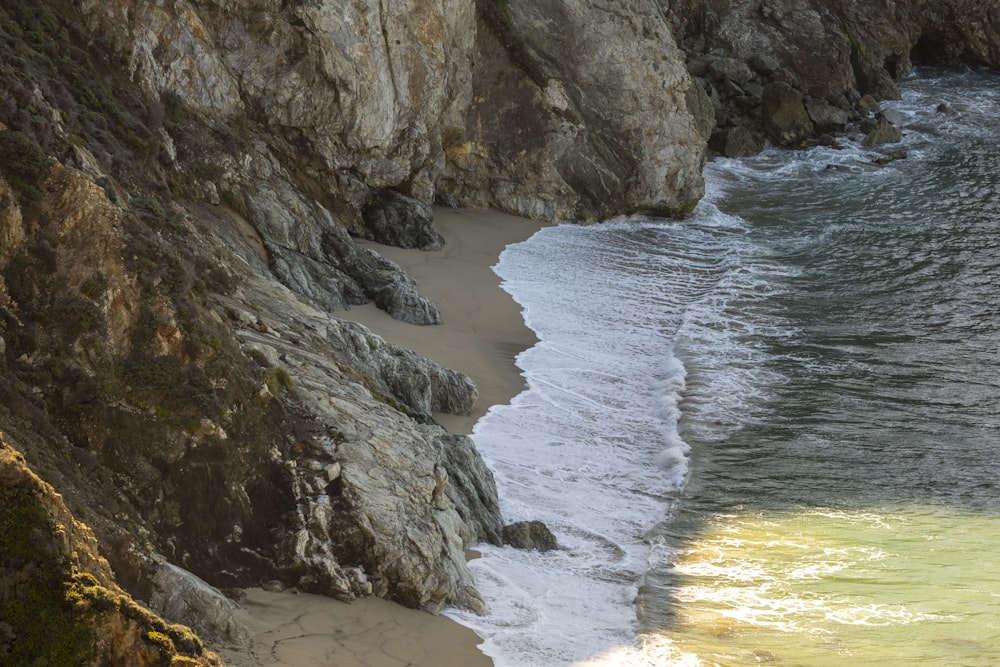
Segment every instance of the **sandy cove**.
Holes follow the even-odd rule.
[[[477,406],[470,416],[435,415],[450,432],[467,434],[491,405],[505,404],[525,387],[514,361],[517,354],[535,343],[534,333],[523,324],[520,308],[502,288],[491,268],[507,245],[525,240],[542,227],[540,223],[492,211],[437,208],[436,225],[448,242],[442,250],[429,252],[366,244],[400,265],[417,281],[420,292],[435,302],[442,312],[443,325],[423,327],[396,321],[370,303],[337,315],[363,324],[386,339],[472,377],[480,391]],[[476,648],[482,640],[472,631],[444,617],[409,609],[381,599],[364,599],[348,604],[320,596],[248,589],[240,612],[255,641],[252,653],[219,650],[227,664],[237,667],[487,667],[493,663]]]

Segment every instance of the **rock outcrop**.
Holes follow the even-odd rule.
[[[888,0],[884,2],[856,2],[852,0],[746,0],[735,2],[716,0],[660,0],[679,46],[684,50],[691,75],[713,103],[716,131],[744,128],[751,132],[765,130],[772,143],[793,148],[814,142],[825,133],[848,130],[872,115],[871,101],[898,98],[897,80],[910,74],[914,62],[937,64],[972,63],[1000,67],[1000,9],[990,3],[971,3],[958,0]],[[727,156],[744,153],[743,144],[724,142],[721,134],[714,147]]]
[[[504,3],[482,0],[472,100],[463,131],[444,135],[448,167],[441,186],[462,202],[493,207],[536,219],[595,220],[626,211],[676,216],[690,210],[704,192],[701,176],[706,139],[689,107],[690,78],[681,66],[681,56],[660,11],[652,0],[626,3],[599,0]]]

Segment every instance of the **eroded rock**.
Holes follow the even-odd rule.
[[[559,548],[555,537],[544,523],[540,521],[523,521],[504,526],[503,533],[504,543],[519,549],[536,550],[544,552]]]
[[[868,147],[891,143],[899,143],[902,139],[902,131],[897,127],[882,113],[878,113],[875,117],[874,121],[863,127],[866,133],[861,145]]]
[[[396,192],[384,191],[377,196],[363,210],[363,216],[366,232],[366,238],[383,244],[406,248],[418,248],[424,250],[437,250],[444,246],[445,240],[434,226],[432,210],[428,205]]]

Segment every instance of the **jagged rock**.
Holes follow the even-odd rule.
[[[503,527],[495,483],[492,472],[486,466],[469,436],[441,436],[437,441],[443,449],[443,459],[449,483],[443,488],[471,533],[464,536],[468,543],[485,542],[497,545],[502,543]]]
[[[432,210],[429,206],[397,192],[383,191],[362,211],[366,232],[366,238],[383,244],[407,248],[418,248],[424,250],[437,250],[444,246],[445,240],[434,227]]]
[[[0,422],[94,526],[123,585],[144,600],[151,596],[158,552],[212,584],[227,587],[272,580],[345,599],[372,593],[434,611],[449,603],[483,610],[463,553],[472,539],[495,539],[499,521],[490,477],[468,440],[452,438],[432,420],[436,410],[467,411],[476,397],[467,379],[404,352],[330,314],[374,298],[397,317],[431,324],[440,316],[398,267],[359,247],[349,234],[365,234],[362,211],[381,192],[394,191],[415,201],[494,206],[538,218],[597,218],[628,211],[682,214],[701,196],[700,170],[712,125],[763,131],[765,91],[784,85],[801,97],[783,127],[801,141],[801,98],[870,114],[915,61],[1000,63],[1000,21],[991,2],[860,3],[853,0],[634,0],[556,0],[516,3],[418,0],[249,4],[203,0],[80,0],[48,12],[42,3],[20,2],[4,35],[2,129],[23,132],[46,154],[72,161],[35,173],[19,194],[0,178],[0,328],[6,349],[0,381]],[[61,514],[62,533],[42,532],[32,563],[55,574],[52,585],[112,590],[84,550],[60,550],[78,526]],[[167,629],[117,596],[146,625],[114,621],[97,646],[113,665],[155,660],[146,633]],[[695,62],[704,54],[703,81],[692,82],[681,49]],[[68,561],[99,583],[64,577]],[[823,128],[832,112],[823,106],[806,119]],[[510,5],[505,21],[488,21],[488,8]],[[9,493],[10,478],[0,476],[0,493]]]
[[[850,120],[850,114],[845,110],[820,100],[810,98],[805,101],[806,109],[810,119],[814,125],[816,130],[822,132],[832,132],[841,131]]]
[[[740,86],[747,84],[754,78],[754,74],[751,68],[744,62],[738,59],[729,57],[711,57],[707,69],[708,75],[718,81],[730,81]]]
[[[728,64],[730,60],[746,63],[764,84],[784,83],[808,97],[841,109],[855,109],[863,115],[878,111],[877,100],[898,98],[896,81],[910,74],[913,61],[933,63],[977,62],[1000,66],[1000,17],[991,4],[948,0],[939,2],[861,3],[850,0],[740,1],[721,3],[716,0],[675,0],[662,4],[679,46],[686,52],[693,75],[709,77],[712,64]],[[726,94],[725,77],[716,75],[722,108],[718,116],[735,125],[758,128],[768,121],[759,117],[759,111]],[[841,116],[825,117],[810,109],[818,133],[842,129]],[[747,93],[754,81],[740,85]]]
[[[890,143],[897,143],[902,140],[902,133],[900,129],[891,123],[887,117],[881,113],[877,113],[874,121],[866,130],[866,134],[862,142],[863,146],[868,147]]]
[[[880,149],[872,158],[872,162],[876,164],[883,165],[899,160],[904,159],[908,157],[908,153],[905,149],[897,148],[892,149]]]
[[[544,523],[540,521],[523,521],[504,526],[503,531],[504,543],[519,549],[537,550],[542,552],[559,548],[555,537]]]
[[[764,136],[742,127],[720,129],[713,133],[710,146],[725,157],[745,157],[757,154],[763,150],[765,143]]]
[[[764,107],[764,127],[768,137],[777,144],[786,147],[799,147],[811,136],[815,128],[805,108],[802,94],[787,84],[781,82],[770,84],[765,90],[763,99]]]
[[[397,266],[396,271],[392,271],[381,285],[372,289],[370,293],[373,301],[381,309],[396,319],[418,325],[429,325],[440,324],[442,320],[439,310],[436,305],[418,293],[414,281],[403,273]]]
[[[712,86],[706,81],[699,78],[693,78],[693,85],[689,87],[686,97],[688,109],[694,119],[699,132],[704,137],[710,137],[716,125],[716,107],[711,96],[707,91]]]
[[[869,94],[865,94],[859,99],[856,105],[858,111],[866,116],[880,112],[880,106],[877,100]]]
[[[170,563],[162,562],[152,580],[154,588],[149,601],[151,608],[170,621],[190,626],[202,637],[217,646],[238,649],[248,649],[251,639],[250,632],[236,616],[238,607],[221,592],[193,574]]]
[[[288,156],[308,159],[313,177],[335,187],[342,173],[354,172],[368,188],[407,187],[406,194],[428,203],[433,199],[433,183],[444,159],[438,138],[446,128],[460,126],[469,101],[471,53],[475,36],[473,3],[457,0],[435,3],[401,0],[389,4],[368,0],[347,4],[329,0],[303,5],[268,4],[257,7],[251,22],[236,8],[222,9],[211,3],[188,1],[159,6],[135,0],[121,0],[111,3],[88,0],[80,3],[94,33],[110,37],[132,69],[135,78],[154,96],[165,90],[175,91],[189,106],[222,119],[244,114],[250,109],[278,134],[283,134],[296,145],[287,147]],[[348,191],[337,194],[349,200]]]
[[[314,421],[295,458],[284,463],[293,477],[295,525],[279,546],[279,570],[295,577],[292,581],[299,588],[348,600],[367,593],[388,597],[407,605],[437,611],[448,603],[482,611],[484,607],[465,563],[464,549],[475,539],[482,528],[495,522],[496,507],[484,501],[472,502],[471,495],[495,499],[495,488],[472,444],[460,440],[446,447],[447,433],[429,421],[433,410],[470,410],[477,396],[473,385],[466,377],[389,344],[360,325],[331,318],[280,285],[257,277],[248,281],[235,296],[234,309],[249,301],[261,309],[258,317],[265,326],[246,326],[237,333],[243,341],[268,358],[278,358],[295,381],[295,393],[301,406]],[[409,415],[429,423],[418,427]]]
[[[478,33],[478,53],[473,79],[473,101],[463,132],[446,135],[447,171],[441,185],[465,204],[496,207],[533,218],[594,220],[625,210],[672,214],[687,212],[704,192],[700,171],[704,158],[705,138],[688,108],[688,91],[692,83],[659,8],[653,0],[639,0],[626,7],[608,0],[548,0],[541,2],[509,4],[509,22],[481,20]],[[594,15],[607,16],[610,20],[594,21]]]

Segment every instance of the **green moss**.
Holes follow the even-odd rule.
[[[144,634],[144,638],[149,642],[157,647],[162,656],[172,656],[176,651],[172,641],[167,635],[157,631],[149,631]]]
[[[202,369],[194,365],[185,365],[180,358],[172,355],[164,355],[156,356],[141,352],[137,352],[119,362],[118,372],[122,379],[133,387],[133,391],[152,392],[164,400],[167,409],[183,409],[214,414],[219,409],[210,380]]]
[[[166,90],[160,93],[160,100],[164,107],[166,119],[170,122],[176,124],[181,123],[184,119],[184,99],[174,91]]]
[[[107,286],[106,281],[102,274],[96,273],[81,283],[79,290],[83,295],[92,300],[97,300],[105,291]]]
[[[43,315],[43,319],[46,325],[64,334],[65,341],[73,341],[83,334],[101,331],[105,325],[105,319],[101,310],[92,301],[74,296],[70,296],[59,300],[47,311]]]
[[[130,203],[132,207],[139,211],[153,216],[156,218],[162,219],[166,217],[166,212],[162,204],[154,197],[146,195],[132,195],[130,198]]]
[[[5,664],[18,665],[56,666],[86,664],[94,655],[95,637],[92,629],[80,612],[90,606],[83,596],[83,590],[75,588],[70,568],[59,554],[52,520],[32,491],[25,488],[7,487],[0,490],[0,570],[15,575],[13,585],[5,589],[0,601],[0,618],[12,629],[13,641],[0,647]],[[17,578],[16,573],[23,573],[27,576]]]
[[[292,389],[294,386],[294,382],[287,370],[281,367],[274,367],[265,371],[265,376],[264,381],[270,393],[275,397],[279,396],[283,390]]]

